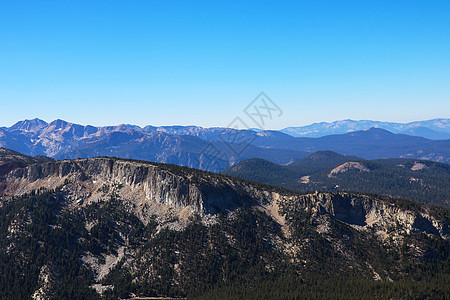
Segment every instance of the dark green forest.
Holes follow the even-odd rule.
[[[125,299],[132,295],[182,297],[197,299],[423,299],[448,299],[450,295],[449,243],[439,237],[418,232],[408,236],[401,246],[384,246],[371,235],[363,234],[345,223],[330,218],[331,232],[328,236],[314,230],[315,222],[299,205],[291,204],[282,207],[291,225],[291,235],[288,239],[282,234],[280,226],[264,213],[251,207],[241,207],[230,216],[219,214],[217,223],[205,227],[199,218],[192,218],[188,226],[179,231],[158,227],[156,220],[145,225],[125,207],[120,200],[112,197],[76,210],[63,209],[64,197],[60,190],[37,192],[1,202],[0,215],[0,299],[27,299],[42,286],[42,271],[48,270],[47,294],[53,299]],[[91,286],[95,281],[95,274],[80,258],[88,251],[100,259],[108,254],[117,254],[118,248],[124,246],[131,251],[134,261],[131,265],[124,259],[99,283],[113,287],[100,296]],[[287,243],[303,250],[289,257],[278,245]],[[412,244],[424,245],[426,254],[419,258],[413,254]],[[380,281],[374,281],[372,272],[364,264],[368,263],[384,278]],[[335,250],[334,241],[340,241],[347,255]],[[94,225],[88,231],[84,225],[93,221]]]
[[[374,194],[406,199],[424,203],[450,207],[450,165],[436,162],[410,159],[388,159],[366,160],[355,157],[342,155],[329,151],[321,151],[313,154],[306,158],[297,161],[289,165],[283,166],[260,159],[251,159],[237,164],[221,173],[239,178],[273,185],[299,192],[314,191],[350,191]],[[361,163],[369,171],[363,171],[356,169],[350,169],[346,171],[330,175],[331,170],[349,161]],[[423,164],[425,168],[416,170],[411,168],[417,163]]]

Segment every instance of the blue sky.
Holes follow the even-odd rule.
[[[107,125],[126,123],[141,125],[174,125],[227,126],[263,90],[284,112],[282,116],[271,121],[267,126],[274,129],[349,118],[404,122],[450,116],[450,1],[286,1],[104,1],[16,1],[0,1],[0,126],[8,126],[21,119],[38,117],[47,121],[59,118],[82,124]]]

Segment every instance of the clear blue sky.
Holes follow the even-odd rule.
[[[254,1],[151,1],[15,1],[0,1],[0,126],[8,126],[21,119],[38,117],[48,121],[58,118],[82,124],[103,125],[126,123],[133,124],[227,126],[260,91],[265,91],[285,113],[268,125],[273,129],[348,118],[405,122],[450,116],[450,1]]]

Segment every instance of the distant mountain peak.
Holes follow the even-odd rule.
[[[348,133],[340,134],[338,134],[342,136],[363,137],[373,138],[382,137],[386,137],[395,136],[396,134],[384,129],[376,127],[372,127],[367,129],[350,132]]]
[[[371,127],[369,128],[361,131],[364,131],[362,132],[376,133],[380,133],[392,135],[395,134],[391,132],[385,129],[384,129],[377,127]]]
[[[66,126],[71,123],[68,122],[61,119],[57,119],[53,121],[48,125],[53,126],[55,126],[57,128],[61,128]]]
[[[11,125],[10,130],[17,130],[30,131],[34,131],[40,129],[48,124],[48,123],[40,119],[36,118],[32,119],[26,119],[22,121],[20,121],[16,123],[12,126]]]

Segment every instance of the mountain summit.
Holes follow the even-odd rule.
[[[11,130],[16,130],[25,131],[36,132],[48,124],[44,121],[37,118],[30,120],[19,121],[9,128]]]

